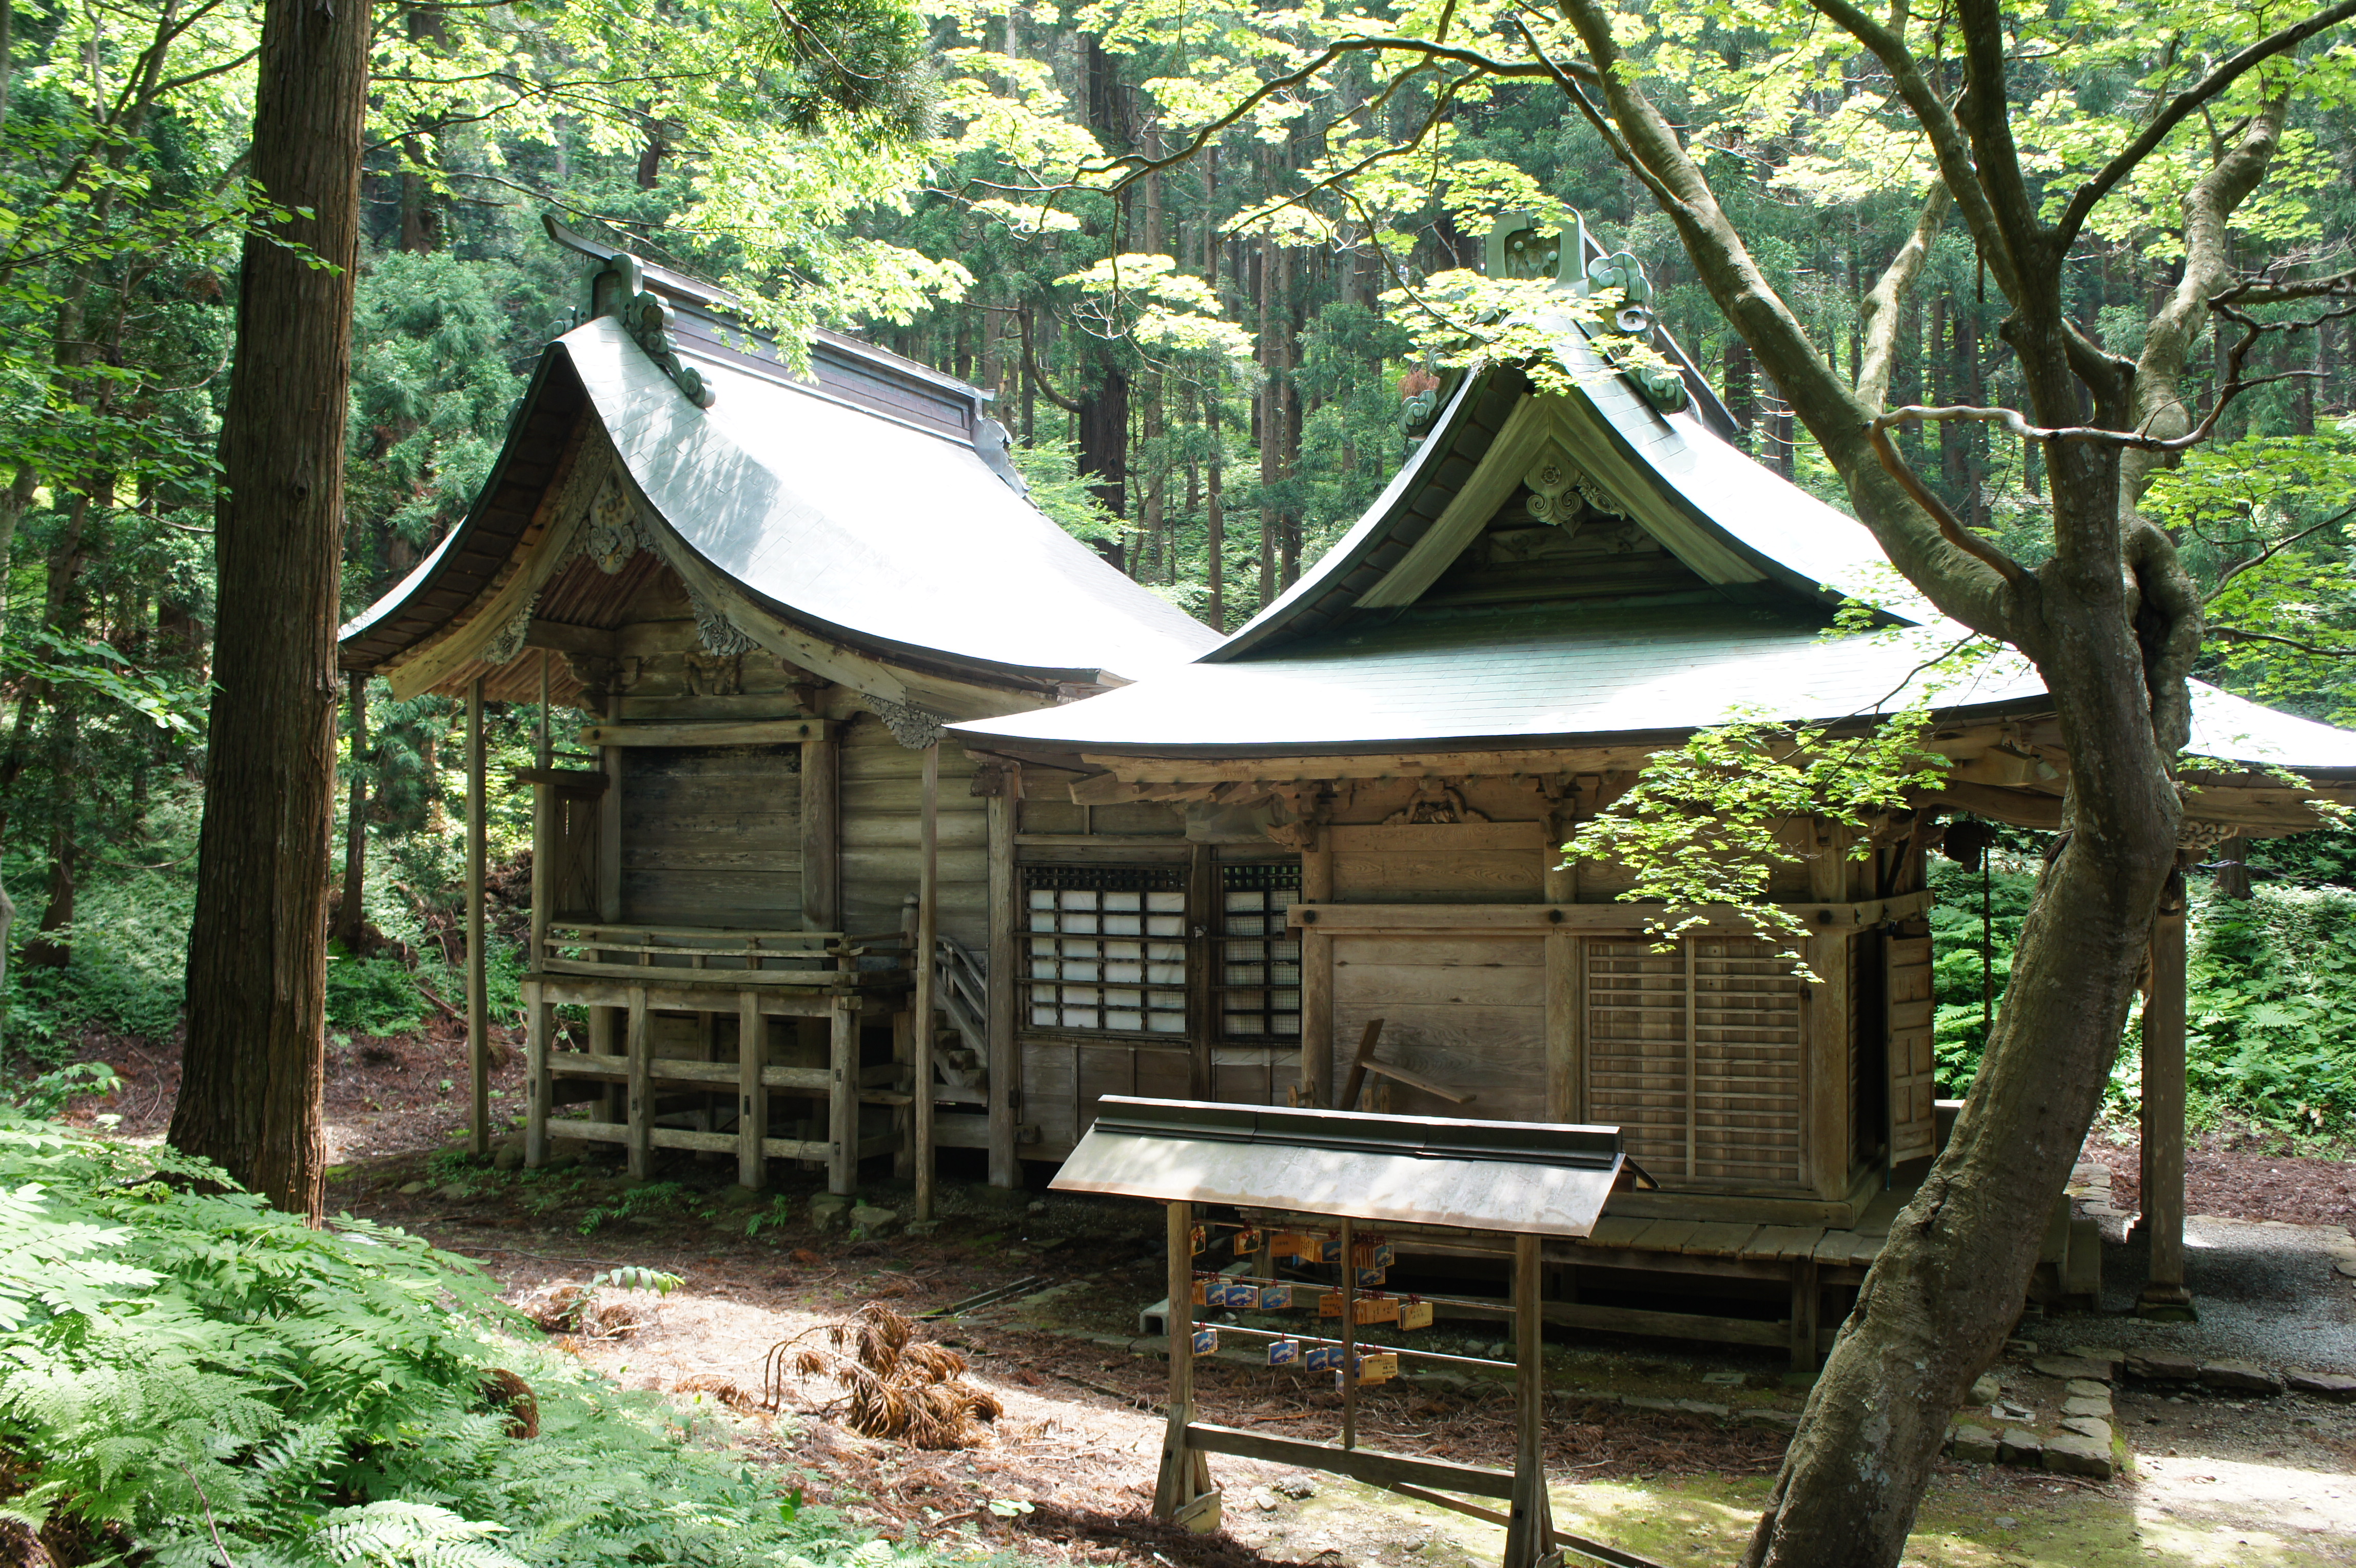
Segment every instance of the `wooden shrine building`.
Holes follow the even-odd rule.
[[[1658,1190],[1615,1193],[1568,1292],[1669,1275],[1737,1295],[1791,1292],[1783,1317],[1680,1323],[1663,1313],[1558,1303],[1548,1310],[1590,1326],[1782,1343],[1813,1361],[1822,1286],[1856,1283],[1939,1140],[1924,858],[1961,814],[2039,829],[2059,825],[2068,764],[2049,700],[2025,663],[2006,657],[1941,690],[1916,671],[1960,631],[1900,602],[1874,635],[1827,636],[1844,593],[1881,600],[1900,586],[1867,531],[1730,446],[1728,421],[1691,371],[1620,374],[1564,317],[1558,350],[1571,390],[1544,391],[1519,369],[1494,368],[1442,390],[1413,456],[1357,525],[1263,614],[1193,662],[1079,703],[951,726],[1015,799],[1015,902],[1004,908],[994,972],[1024,976],[991,1058],[1017,1070],[1022,1155],[1051,1162],[1076,1146],[1106,1094],[1325,1105],[1417,1114],[1613,1125]],[[1648,755],[1714,723],[1748,715],[1860,726],[1926,693],[1948,782],[1878,822],[1861,847],[1822,819],[1790,825],[1791,866],[1772,892],[1804,923],[1808,984],[1772,942],[1734,925],[1706,927],[1657,951],[1619,865],[1563,860],[1558,845],[1629,786]],[[2194,751],[2232,764],[2189,779],[2187,847],[2317,827],[2315,812],[2261,768],[2296,768],[2333,798],[2356,799],[2356,736],[2199,687]],[[2154,1157],[2176,1163],[2149,1180],[2156,1302],[2181,1296],[2182,921],[2163,929],[2145,1077]],[[1649,329],[1634,262],[1556,242],[1509,219],[1492,238],[1491,268],[1625,286],[1622,330]],[[2099,1236],[2057,1214],[2040,1288],[2083,1298],[2099,1280]]]
[[[588,1120],[556,1122],[559,1135],[622,1142],[640,1172],[662,1146],[734,1154],[752,1186],[773,1156],[825,1164],[836,1191],[851,1190],[861,1158],[890,1153],[905,1172],[920,1143],[997,1149],[997,1179],[1015,1180],[1012,1106],[988,1104],[991,910],[1012,898],[1012,825],[1005,800],[976,790],[974,764],[939,743],[944,720],[1012,714],[1108,688],[1200,653],[1216,639],[1076,542],[1030,504],[980,391],[848,338],[819,334],[799,374],[709,288],[551,226],[552,238],[592,259],[587,318],[546,349],[477,506],[431,556],[341,634],[344,668],[387,676],[396,695],[464,695],[474,708],[469,858],[477,961],[481,945],[485,700],[578,706],[586,726],[542,737],[538,765],[518,776],[535,790],[527,1157],[538,1163],[558,1106],[591,1101]],[[478,1145],[487,1134],[480,972],[472,999]],[[557,1048],[553,1009],[587,1008],[586,1050]]]

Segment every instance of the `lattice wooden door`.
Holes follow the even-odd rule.
[[[1685,940],[1665,953],[1643,940],[1590,939],[1585,945],[1587,1115],[1591,1121],[1620,1123],[1629,1155],[1655,1177],[1723,1187],[1793,1187],[1803,1181],[1800,983],[1773,944],[1746,939],[1703,937]]]
[[[1929,1157],[1935,1152],[1935,1064],[1933,1025],[1932,942],[1929,937],[1890,939],[1884,943],[1888,1027],[1887,1065],[1889,1076],[1890,1156],[1892,1165]]]

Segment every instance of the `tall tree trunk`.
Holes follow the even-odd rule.
[[[370,9],[319,0],[267,0],[259,67],[252,166],[262,197],[294,216],[244,246],[233,373],[222,432],[223,496],[217,513],[219,627],[196,908],[190,938],[183,1079],[169,1133],[174,1147],[210,1159],[278,1207],[317,1219],[321,1205],[326,883],[332,826],[343,469]]]
[[[1205,421],[1210,442],[1205,480],[1206,575],[1208,622],[1214,630],[1224,633],[1227,630],[1224,572],[1225,519],[1223,490],[1223,448],[1215,382],[1205,392]]]
[[[362,943],[366,924],[364,903],[367,839],[369,744],[366,674],[355,671],[348,676],[350,718],[349,759],[344,867],[336,923],[329,938],[356,952]]]

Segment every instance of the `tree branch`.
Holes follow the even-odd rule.
[[[2270,544],[2258,554],[2227,571],[2204,597],[2204,602],[2211,601],[2241,575],[2261,565],[2278,553],[2315,533],[2356,516],[2356,506],[2351,506],[2319,522]]]
[[[2057,242],[2065,247],[2074,240],[2096,204],[2158,148],[2186,117],[2202,108],[2255,65],[2292,48],[2356,16],[2356,0],[2340,0],[2340,4],[2328,7],[2250,46],[2216,67],[2209,75],[2170,101],[2135,140],[2110,160],[2072,196],[2053,230]]]
[[[1940,498],[1921,482],[1889,439],[1888,430],[1895,424],[1916,423],[1913,415],[1933,413],[1959,413],[1954,410],[1928,411],[1909,407],[1875,418],[1868,426],[1869,440],[1881,467],[1934,521],[1942,536],[1952,545],[1992,568],[2016,591],[2027,585],[2029,575],[2025,567],[1994,544],[1964,525]],[[2012,411],[1973,411],[2008,413]]]
[[[1857,394],[1869,409],[1879,411],[1885,406],[1894,360],[1902,302],[1922,272],[1933,242],[1954,201],[1944,179],[1934,182],[1925,197],[1915,227],[1859,306],[1859,330],[1862,345]]]
[[[2039,217],[2037,204],[2020,166],[2006,91],[2004,16],[2000,0],[1958,0],[1957,15],[1963,35],[1966,87],[1957,105],[1957,115],[1970,141],[1980,185],[1987,190],[1994,221],[2020,265],[2038,268],[2051,242]],[[2059,298],[2051,306],[2058,318]]]
[[[1674,131],[1622,67],[1610,16],[1597,0],[1558,0],[1593,65],[1612,122],[1625,139],[1630,156],[1663,188],[1662,204],[1712,299],[1747,342],[1842,476],[1859,516],[1898,569],[1958,623],[1988,635],[2012,639],[2019,596],[2012,582],[1966,545],[1951,538],[1872,453],[1869,433],[1874,413],[1830,366],[1764,275]]]
[[[2015,260],[1980,181],[1968,138],[1944,97],[1930,81],[1901,36],[1877,21],[1852,0],[1810,0],[1815,8],[1847,32],[1879,59],[1901,99],[1925,132],[1944,179],[1964,221],[2001,290],[2010,300],[2019,298],[2019,274]]]
[[[2275,644],[2286,647],[2305,654],[2319,657],[2356,657],[2356,645],[2342,647],[2322,647],[2276,634],[2260,632],[2236,628],[2211,626],[2207,632],[2211,637],[2231,642]]]

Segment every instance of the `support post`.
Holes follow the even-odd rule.
[[[526,1108],[525,1165],[537,1168],[547,1161],[552,1080],[549,1055],[553,1044],[553,1009],[543,999],[543,988],[538,982],[527,982],[523,988],[526,1015]],[[546,937],[556,893],[558,851],[556,828],[560,809],[552,787],[543,781],[533,783],[533,847],[527,972],[540,972],[546,958]],[[540,712],[535,756],[541,770],[549,768],[552,757],[549,725],[550,654],[544,648],[540,654]]]
[[[1331,940],[1312,925],[1299,927],[1301,971],[1301,1093],[1303,1103],[1332,1108],[1337,1104],[1334,1055],[1333,980]],[[1313,905],[1330,902],[1334,895],[1331,828],[1322,821],[1313,826],[1314,837],[1302,854],[1302,901]]]
[[[926,746],[923,761],[920,824],[919,879],[915,984],[915,1035],[912,1068],[913,1133],[916,1144],[915,1204],[918,1222],[934,1219],[935,1185],[935,1106],[933,1090],[937,964],[937,928],[939,743]]]
[[[1573,929],[1558,928],[1547,931],[1544,946],[1546,1115],[1558,1122],[1577,1122],[1583,1116],[1583,1034],[1581,1010],[1580,940]],[[1580,897],[1577,863],[1566,863],[1562,847],[1577,830],[1577,794],[1567,792],[1554,802],[1542,864],[1543,897],[1549,905],[1575,904]]]
[[[485,892],[487,847],[486,751],[483,682],[478,677],[470,683],[467,700],[468,733],[466,744],[467,798],[466,835],[466,1021],[470,1084],[471,1149],[477,1156],[487,1156],[490,1151],[488,1091],[489,1069],[487,1010]]]
[[[841,931],[839,818],[840,741],[829,725],[825,734],[803,741],[800,755],[801,824],[801,911],[804,930]]]
[[[650,1017],[646,989],[636,986],[629,988],[626,1045],[627,1080],[627,1170],[632,1179],[643,1181],[652,1177],[652,1142],[653,1099],[651,1064]]]
[[[1014,854],[1020,774],[1009,768],[1000,791],[987,800],[990,950],[987,1008],[989,1181],[994,1187],[1013,1188],[1023,1185],[1018,1146],[1023,1066],[1016,1027],[1023,967],[1019,957],[1017,885]]]
[[[1156,1518],[1173,1519],[1210,1490],[1205,1456],[1190,1452],[1184,1435],[1192,1419],[1193,1260],[1190,1237],[1194,1216],[1192,1204],[1175,1200],[1165,1205],[1168,1257],[1167,1269],[1168,1301],[1165,1320],[1169,1337],[1169,1390],[1164,1444],[1158,1474],[1153,1510]]]
[[[1543,1461],[1543,1318],[1541,1304],[1541,1243],[1537,1235],[1516,1235],[1512,1283],[1515,1325],[1516,1385],[1515,1465],[1504,1568],[1535,1568],[1553,1552],[1553,1529]]]
[[[1340,1261],[1343,1415],[1341,1446],[1345,1450],[1355,1448],[1358,1384],[1355,1343],[1356,1274],[1355,1222],[1346,1216],[1340,1220],[1339,1240]]]
[[[758,1009],[759,993],[748,988],[739,993],[738,1087],[739,1090],[738,1136],[739,1186],[757,1191],[766,1186],[766,1161],[764,1144],[767,1135],[768,1095],[763,1076],[766,1062],[766,1022]]]
[[[860,1047],[859,998],[855,993],[833,996],[830,1016],[830,1078],[828,1188],[830,1194],[850,1196],[856,1188],[858,1165]]]
[[[2193,1316],[2192,1299],[2186,1283],[2184,1239],[2186,1071],[2186,901],[2181,871],[2172,875],[2155,919],[2150,951],[2151,987],[2143,1014],[2141,1089],[2142,1188],[2140,1226],[2148,1240],[2148,1276],[2136,1307],[2139,1316],[2184,1321]]]

